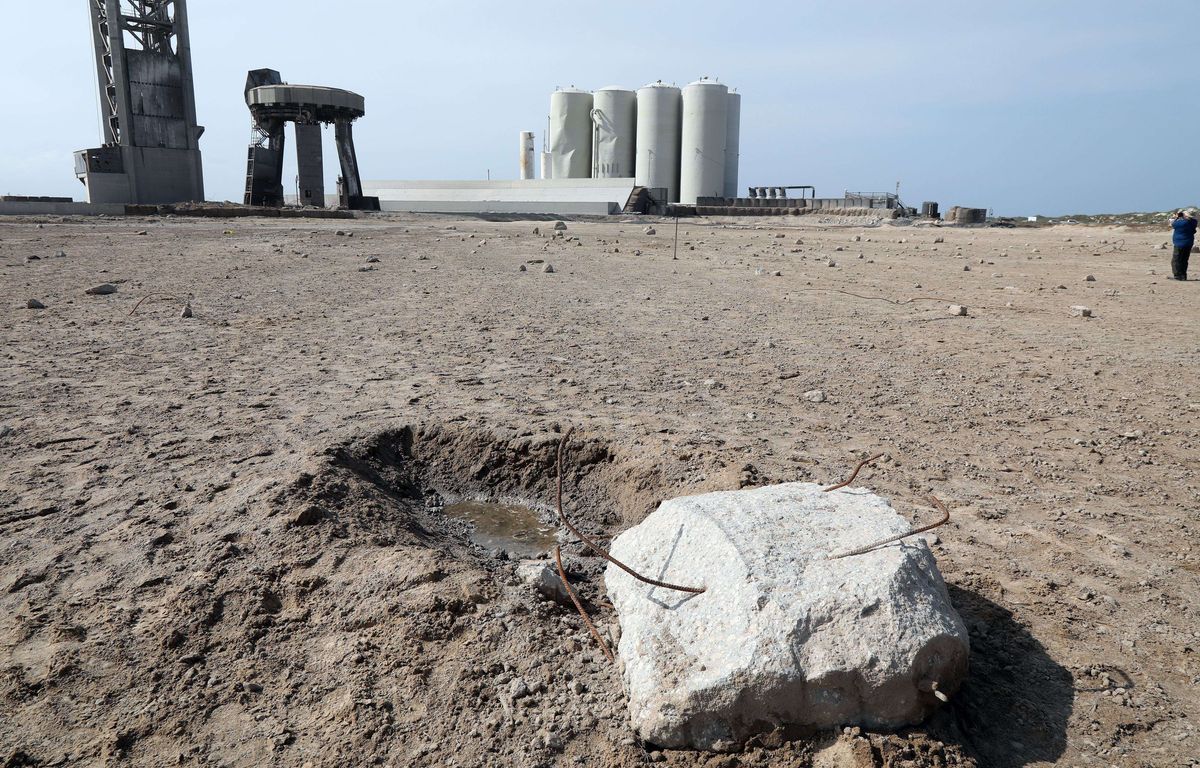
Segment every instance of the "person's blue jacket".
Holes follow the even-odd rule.
[[[1176,218],[1172,223],[1173,231],[1173,246],[1181,248],[1189,247],[1193,246],[1198,224],[1197,220],[1187,217]]]

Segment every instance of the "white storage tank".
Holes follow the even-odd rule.
[[[593,95],[593,153],[592,178],[633,178],[635,171],[635,148],[637,128],[637,96],[635,92],[611,86],[596,91]]]
[[[682,98],[680,89],[658,81],[637,90],[637,117],[635,183],[639,187],[667,189],[667,202],[678,202],[680,198],[680,162]]]
[[[728,108],[726,138],[725,169],[725,176],[723,198],[738,198],[738,187],[740,152],[740,123],[741,95],[731,90],[728,99]]]
[[[519,178],[522,180],[530,180],[534,179],[534,153],[535,149],[533,132],[524,131],[520,133],[519,142]]]
[[[699,197],[722,197],[725,192],[726,158],[726,145],[728,125],[729,91],[725,85],[706,79],[702,79],[686,86],[682,92],[683,110],[680,170],[680,203],[693,206]]]
[[[551,94],[551,105],[549,135],[550,151],[552,155],[552,175],[554,179],[587,178],[591,177],[593,124],[591,117],[593,106],[592,93],[571,88],[559,90]]]

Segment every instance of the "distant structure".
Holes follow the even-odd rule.
[[[681,89],[658,81],[635,91],[609,86],[592,92],[574,88],[560,89],[551,94],[548,133],[548,160],[543,160],[543,179],[630,179],[659,204],[676,203],[695,205],[700,197],[737,196],[740,159],[741,95],[716,81],[704,77]]]
[[[75,152],[75,174],[85,186],[89,203],[162,204],[204,200],[202,161],[199,142],[204,130],[197,122],[186,5],[185,0],[88,0],[100,91],[104,146]]]
[[[278,207],[284,206],[283,171],[286,123],[294,122],[297,148],[300,206],[325,207],[322,124],[333,124],[341,171],[338,193],[340,207],[355,210],[379,210],[379,198],[364,197],[352,132],[352,123],[366,114],[364,97],[349,91],[328,87],[285,84],[276,70],[260,69],[249,72],[244,96],[252,117],[252,138],[248,153],[245,201],[247,205]]]

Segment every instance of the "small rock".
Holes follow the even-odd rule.
[[[510,683],[508,691],[509,695],[513,700],[517,700],[527,696],[531,693],[525,679],[518,677]]]
[[[552,264],[546,263],[542,271],[544,273],[551,274],[556,272]]]
[[[56,259],[57,258],[63,258],[67,256],[67,254],[62,250],[58,250],[55,254]]]
[[[186,303],[181,313],[180,317],[185,319],[193,317],[193,311],[190,303]]]
[[[116,293],[118,290],[116,286],[111,284],[105,283],[93,287],[86,290],[85,293],[89,295],[108,295]]]
[[[825,392],[819,389],[815,389],[806,392],[801,396],[804,400],[815,403],[823,403],[827,401],[827,396]]]
[[[367,257],[366,263],[379,263],[381,260],[376,256],[372,256],[368,258]]]
[[[645,235],[655,235],[657,230],[653,227],[646,227],[644,231]]]
[[[345,236],[346,232],[342,230],[338,230],[335,232],[335,236]]]
[[[521,272],[528,272],[527,268],[525,264],[521,264],[519,268],[520,273]]]
[[[30,263],[41,260],[41,257],[34,255],[30,255],[25,257],[25,263]]]
[[[837,266],[836,262],[832,259],[829,259],[826,264],[827,267],[835,267]]]
[[[950,305],[948,308],[948,313],[953,316],[968,316],[968,308],[962,305]]]
[[[536,236],[540,236],[540,227],[535,227],[532,233],[532,234]]]
[[[547,560],[523,560],[517,566],[517,576],[524,583],[532,587],[543,596],[565,606],[571,605],[570,597],[563,585],[555,569]]]
[[[555,231],[563,231],[567,230],[567,226],[565,222],[561,221],[556,221],[553,226]]]
[[[1093,316],[1092,310],[1086,306],[1076,305],[1071,307],[1072,315],[1080,317],[1089,318]]]
[[[935,244],[941,244],[945,242],[943,237],[938,236],[940,237],[935,238],[934,243]]]
[[[374,271],[374,267],[370,265],[366,265],[364,266],[360,266],[358,269],[359,272],[367,272]]]
[[[46,307],[42,302],[34,298],[30,298],[26,304],[26,308],[36,310],[45,309]]]
[[[1085,282],[1095,282],[1096,280],[1095,276],[1090,274],[1085,277]]]
[[[971,269],[970,265],[964,265],[963,270],[965,272],[969,272],[972,270]]]

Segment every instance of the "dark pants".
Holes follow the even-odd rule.
[[[1175,246],[1173,250],[1172,265],[1173,277],[1178,280],[1186,280],[1189,258],[1193,246],[1190,244],[1186,246]]]

